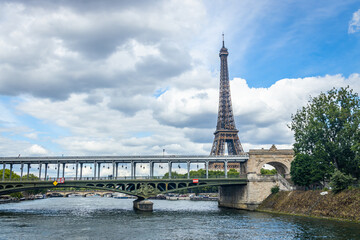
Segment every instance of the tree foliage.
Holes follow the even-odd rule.
[[[5,176],[4,174],[5,179],[10,179],[10,171],[9,169],[5,169]],[[12,179],[20,179],[20,176],[16,174],[16,173],[12,171],[11,176]],[[1,169],[0,172],[0,178],[2,178],[3,174],[3,169]]]
[[[339,170],[335,170],[335,171],[331,178],[330,185],[335,193],[337,193],[347,188],[352,185],[353,181],[355,180],[352,176],[348,175],[346,175],[340,171]]]
[[[219,187],[215,186],[204,186],[202,187],[195,188],[192,190],[188,190],[190,191],[194,192],[197,194],[200,192],[217,192]],[[190,179],[199,178],[205,178],[206,176],[206,170],[204,169],[200,169],[196,171],[193,170],[189,172],[190,174]],[[224,171],[218,171],[208,170],[209,178],[219,178],[224,177]],[[240,173],[235,170],[237,169],[230,169],[228,170],[227,174],[229,178],[234,177],[238,177]],[[173,178],[187,178],[187,173],[183,174],[180,174],[176,172],[171,172],[172,179]],[[169,173],[165,173],[163,177],[163,179],[168,179],[169,177]],[[184,193],[189,191],[187,190],[181,190],[178,192]]]
[[[268,169],[264,169],[263,167],[260,171],[261,174],[264,175],[273,175],[277,174],[277,170],[275,169],[270,169],[272,170]]]
[[[305,186],[322,180],[329,179],[335,168],[347,174],[350,174],[355,177],[360,177],[360,161],[359,157],[360,147],[360,133],[359,129],[360,117],[360,101],[357,93],[348,88],[333,89],[314,98],[311,98],[308,105],[298,110],[296,114],[292,116],[292,121],[289,127],[294,133],[295,141],[294,145],[295,159],[292,164],[291,173],[294,183]]]
[[[278,193],[280,191],[280,187],[277,185],[271,188],[271,193],[274,194]]]

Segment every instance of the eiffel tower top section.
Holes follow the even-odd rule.
[[[230,88],[229,75],[228,70],[227,57],[229,53],[227,48],[225,48],[224,39],[224,34],[223,36],[223,45],[219,52],[219,56],[221,61],[220,70],[220,77],[219,102],[218,117],[216,131],[223,130],[236,130],[236,129],[232,107]]]

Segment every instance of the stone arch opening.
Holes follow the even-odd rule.
[[[280,162],[270,161],[272,162],[269,162],[265,163],[275,168],[278,174],[279,174],[284,177],[288,175],[286,174],[289,174],[290,171],[289,171],[288,167],[284,164]]]

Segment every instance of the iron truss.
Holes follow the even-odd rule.
[[[223,38],[223,45],[220,51],[219,56],[221,60],[220,71],[220,79],[219,100],[218,117],[214,140],[210,155],[225,155],[225,145],[227,146],[228,154],[231,155],[236,155],[243,154],[244,152],[238,136],[238,130],[236,129],[231,99],[230,86],[228,69],[227,58],[229,53],[227,48],[225,47]]]
[[[198,179],[198,183],[194,183],[192,179],[145,179],[101,180],[65,180],[64,183],[55,186],[52,181],[0,181],[0,195],[10,194],[11,193],[39,189],[49,189],[57,187],[66,188],[72,187],[75,188],[82,188],[95,189],[123,193],[130,195],[136,196],[141,199],[146,199],[150,197],[154,197],[161,194],[199,187],[210,186],[237,185],[243,185],[247,183],[246,176],[240,176],[236,178],[217,178],[213,179],[209,178],[208,179],[202,178]]]

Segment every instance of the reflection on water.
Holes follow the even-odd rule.
[[[47,238],[54,239],[315,239],[360,239],[360,224],[282,215],[253,212],[218,208],[216,202],[154,200],[154,213],[135,212],[132,208],[132,199],[94,198],[53,198],[48,199],[0,205],[0,239],[43,239]]]

